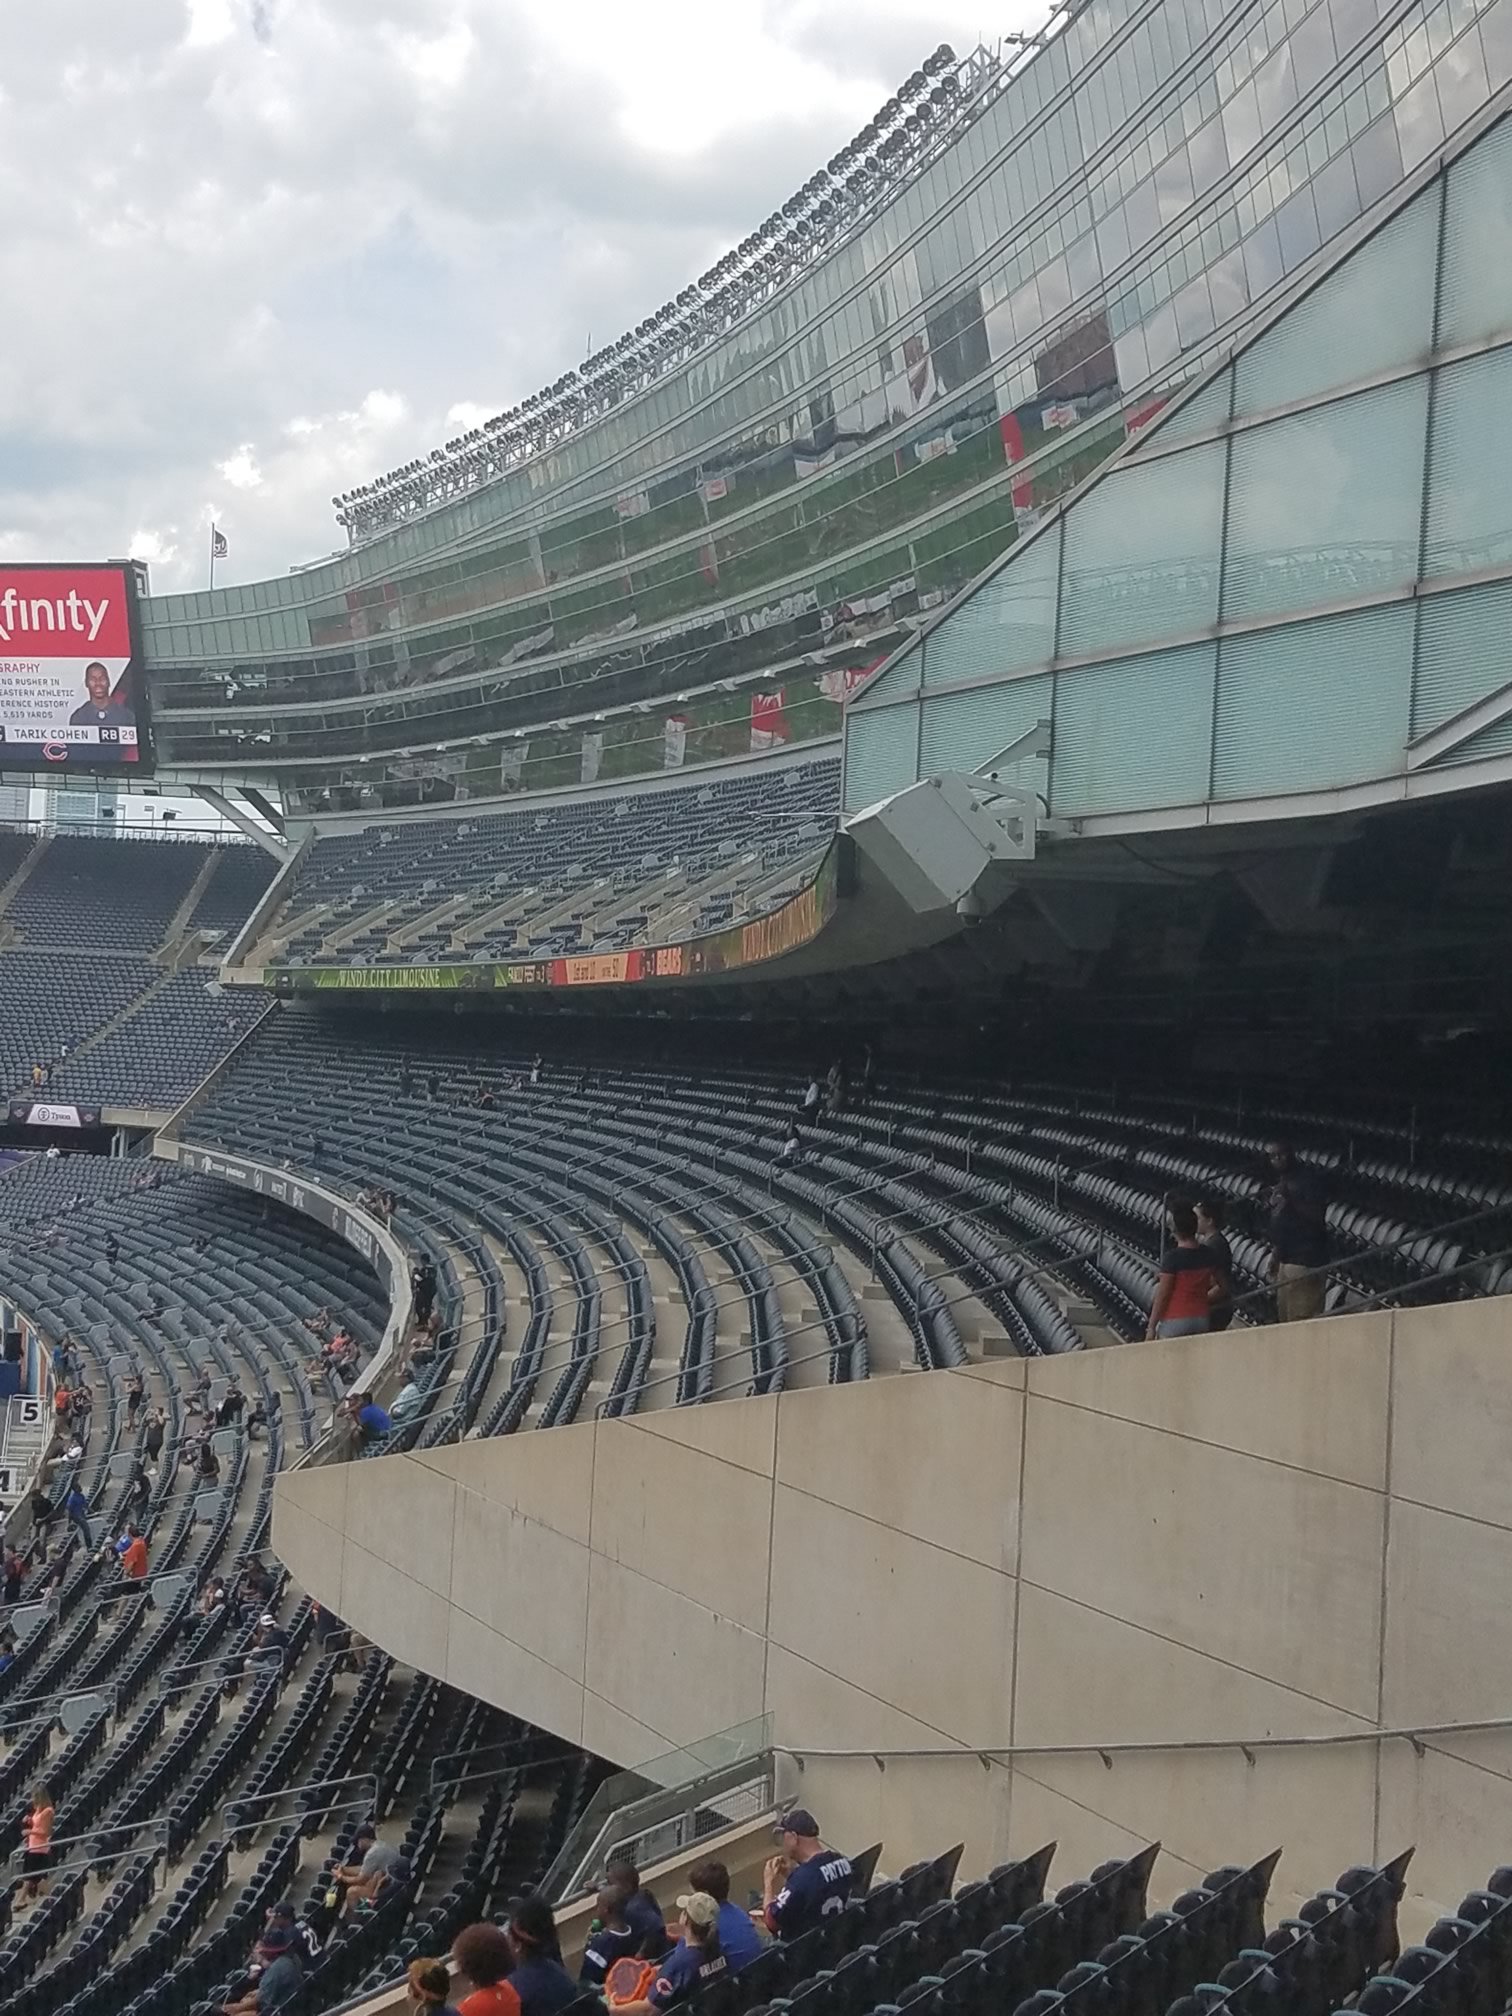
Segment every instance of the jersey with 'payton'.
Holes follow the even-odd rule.
[[[853,1882],[852,1866],[846,1856],[825,1852],[793,1868],[767,1913],[769,1928],[784,1939],[796,1938],[824,1919],[842,1912]]]

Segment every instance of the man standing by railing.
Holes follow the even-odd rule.
[[[1275,1141],[1266,1150],[1273,1181],[1268,1198],[1272,1280],[1276,1283],[1277,1315],[1282,1323],[1311,1319],[1323,1314],[1328,1257],[1325,1179],[1322,1170],[1300,1161],[1289,1143]]]

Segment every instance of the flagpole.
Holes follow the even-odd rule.
[[[215,583],[216,530],[212,521],[209,536],[210,540],[209,559],[209,589],[213,594]]]

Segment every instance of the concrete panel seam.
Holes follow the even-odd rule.
[[[1084,1402],[1038,1391],[1031,1384],[1025,1396],[1029,1402],[1057,1406],[1105,1420],[1151,1435],[1168,1436],[1176,1440],[1244,1459],[1378,1497],[1383,1495],[1383,1487],[1363,1484],[1354,1479],[1220,1441],[1185,1430],[1141,1421],[1112,1409],[1093,1407]]]
[[[1363,1734],[1379,1725],[1360,1710],[1311,1693],[1199,1646],[1156,1630],[1146,1623],[1101,1608],[1067,1592],[1020,1576],[1019,1589],[1027,1587],[1143,1634],[1153,1640],[1209,1661],[1225,1670],[1244,1675],[1303,1700],[1329,1709],[1360,1723]]]
[[[777,1489],[781,1488],[793,1496],[823,1506],[827,1511],[838,1512],[894,1536],[939,1553],[983,1572],[1011,1580],[1017,1580],[1014,1568],[995,1565],[934,1539],[925,1537],[904,1527],[895,1525],[836,1500],[789,1485],[778,1487],[774,1484],[773,1497],[774,1515]]]

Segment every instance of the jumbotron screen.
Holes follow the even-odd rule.
[[[137,615],[137,572],[130,565],[40,565],[0,568],[0,772],[77,770],[104,771],[146,764],[151,756],[144,711]]]

